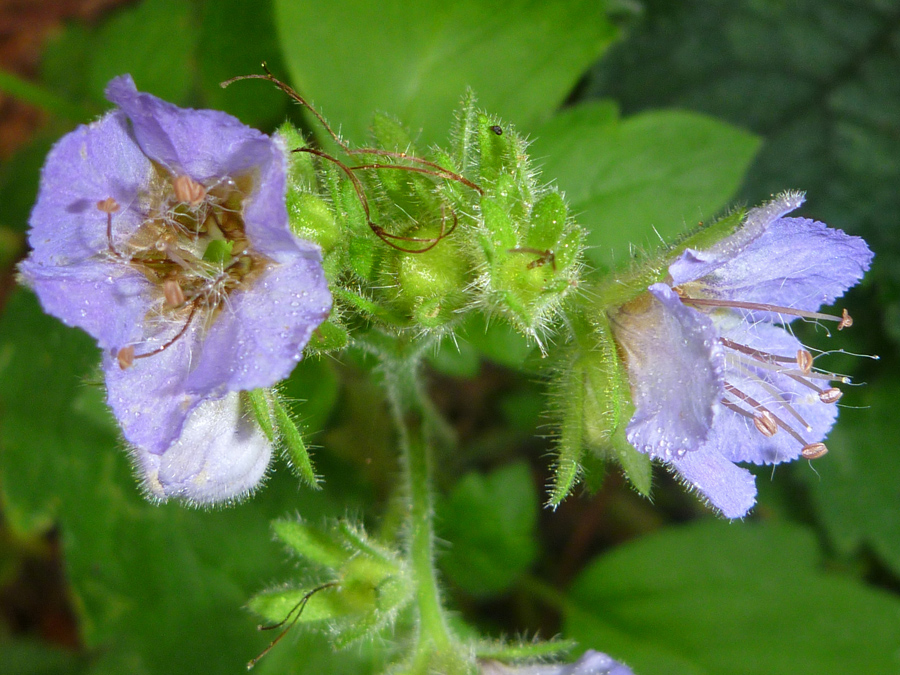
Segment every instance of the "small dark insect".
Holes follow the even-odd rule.
[[[503,130],[501,126],[497,125],[494,125],[490,127],[490,128],[492,132],[499,136],[503,134]]]

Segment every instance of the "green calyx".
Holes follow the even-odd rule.
[[[688,248],[700,250],[707,249],[735,232],[743,222],[744,212],[735,212],[687,235],[667,250],[634,263],[630,269],[612,273],[591,288],[580,300],[581,304],[568,315],[572,336],[553,386],[559,434],[555,472],[549,505],[557,506],[583,477],[596,485],[597,477],[584,477],[585,465],[590,464],[600,469],[611,461],[620,465],[634,488],[643,495],[648,495],[651,487],[651,463],[648,457],[634,449],[625,437],[625,429],[634,412],[625,360],[616,343],[611,319],[622,306],[649,297],[647,287],[667,279],[669,265]],[[585,458],[585,451],[590,451],[593,457]]]
[[[460,248],[458,239],[449,237],[429,250],[419,253],[394,250],[390,253],[384,269],[385,284],[393,291],[393,306],[412,317],[414,321],[428,328],[436,328],[458,317],[458,312],[467,300],[465,290],[471,279],[469,264],[465,254]],[[425,239],[436,239],[442,236],[443,226],[432,225],[426,228],[418,228],[415,236]]]
[[[648,496],[651,484],[650,459],[636,451],[625,438],[625,428],[633,413],[629,383],[625,365],[614,339],[611,325],[605,313],[571,312],[572,339],[551,389],[559,431],[553,483],[548,505],[556,507],[583,477],[584,465],[589,464],[602,471],[602,467],[611,461],[620,465],[626,476],[638,492]],[[602,476],[589,476],[589,484],[598,484]],[[587,450],[593,455],[589,463],[584,456]]]
[[[482,277],[483,301],[492,313],[506,317],[521,332],[533,336],[544,330],[559,310],[564,297],[578,284],[584,231],[568,219],[566,203],[558,192],[537,186],[522,140],[514,130],[485,115],[476,115],[476,133],[484,195],[481,201],[482,228],[479,234],[480,251],[487,265],[488,273]]]
[[[537,183],[523,140],[514,128],[477,110],[470,96],[460,112],[450,151],[436,149],[421,155],[405,129],[390,117],[376,116],[372,129],[375,142],[371,148],[357,150],[345,148],[327,159],[314,147],[310,153],[301,134],[287,125],[279,131],[288,149],[302,151],[289,153],[288,206],[292,231],[322,247],[325,269],[346,325],[355,324],[351,314],[394,330],[439,331],[442,335],[456,326],[469,308],[503,320],[531,339],[550,331],[564,300],[580,282],[583,231],[570,218],[562,195]]]
[[[273,528],[278,538],[294,552],[320,570],[317,581],[311,579],[301,588],[277,589],[258,594],[249,603],[250,609],[272,622],[280,622],[292,613],[297,616],[297,622],[329,629],[336,647],[343,647],[357,640],[372,636],[392,624],[397,615],[412,600],[413,584],[406,568],[399,555],[369,538],[362,529],[343,521],[324,527],[314,527],[298,520],[288,519],[273,522]]]

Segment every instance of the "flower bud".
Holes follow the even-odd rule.
[[[457,316],[457,312],[466,302],[465,288],[471,283],[468,260],[460,249],[456,238],[451,236],[443,239],[431,249],[420,253],[414,253],[392,250],[386,266],[386,285],[392,286],[393,302],[402,312],[411,314],[415,321],[425,327],[432,328],[445,324]],[[422,239],[437,238],[441,235],[441,227],[432,226],[415,230],[415,236]]]

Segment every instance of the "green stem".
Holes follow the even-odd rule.
[[[434,563],[434,542],[432,480],[432,457],[431,436],[428,421],[430,411],[417,376],[421,351],[403,354],[402,346],[398,345],[396,355],[386,356],[382,353],[382,369],[395,420],[400,431],[400,440],[403,459],[402,465],[408,498],[407,551],[416,582],[416,602],[419,614],[419,632],[416,652],[417,660],[426,660],[434,651],[448,653],[453,647],[453,640],[445,619]]]

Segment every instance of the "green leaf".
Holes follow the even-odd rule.
[[[126,72],[132,75],[139,90],[149,92],[173,103],[184,103],[192,85],[194,69],[190,68],[198,32],[192,16],[192,4],[181,0],[145,0],[135,5],[121,10],[100,28],[93,42],[89,72],[89,85],[91,94],[96,101],[105,101],[104,90],[109,80]]]
[[[245,406],[248,406],[254,417],[268,440],[273,443],[276,439],[277,435],[272,417],[271,405],[270,401],[273,394],[269,391],[265,389],[257,389],[241,393],[245,401]]]
[[[314,527],[295,519],[280,519],[272,522],[272,528],[280,540],[301,556],[325,567],[337,569],[346,563],[352,552],[344,547],[342,539],[335,536],[332,530]]]
[[[563,373],[562,381],[557,384],[559,388],[555,395],[559,409],[559,438],[555,449],[556,455],[553,465],[553,476],[547,505],[555,509],[569,495],[580,478],[583,470],[581,464],[585,449],[584,434],[585,419],[584,415],[586,366],[577,359],[567,365]]]
[[[444,140],[455,109],[469,86],[476,91],[482,105],[528,131],[563,102],[587,67],[597,59],[618,33],[607,17],[607,3],[594,0],[540,3],[516,0],[501,5],[483,0],[366,3],[350,0],[321,3],[310,0],[275,0],[275,19],[291,82],[353,141],[364,143],[374,110],[392,114],[414,130],[422,128],[422,145]]]
[[[475,652],[479,659],[493,659],[503,661],[510,661],[545,658],[567,653],[575,649],[577,645],[574,641],[566,640],[555,640],[547,642],[485,642],[475,645]]]
[[[59,96],[53,92],[43,87],[32,83],[4,70],[0,70],[0,90],[12,97],[48,112],[70,120],[79,122],[89,118],[90,114],[87,110]]]
[[[340,508],[322,491],[299,490],[286,472],[273,476],[255,498],[235,508],[202,511],[171,504],[159,506],[145,500],[135,482],[130,462],[104,403],[102,389],[94,383],[97,350],[91,338],[42,313],[32,293],[20,291],[10,297],[0,323],[0,480],[3,514],[13,528],[21,532],[38,531],[53,526],[59,528],[70,589],[79,617],[79,627],[96,672],[174,673],[236,672],[267,643],[241,606],[263,580],[286,576],[290,569],[279,546],[270,539],[269,520],[292,508],[313,519],[339,513],[353,493],[340,492]]]
[[[109,104],[103,98],[99,101],[91,100],[89,78],[90,65],[96,48],[97,29],[77,22],[67,24],[64,29],[49,36],[44,46],[40,69],[41,81],[56,93],[70,100],[86,102],[91,105],[101,104],[105,107]],[[98,106],[97,112],[103,109]]]
[[[287,617],[293,618],[297,614],[302,602],[302,612],[299,612],[298,623],[321,621],[343,616],[353,612],[355,608],[348,604],[338,589],[331,587],[318,589],[295,589],[268,591],[254,596],[248,604],[250,610],[273,623],[279,623]]]
[[[868,588],[850,579],[821,571],[820,553],[811,532],[795,526],[756,526],[707,521],[687,527],[673,528],[623,546],[593,561],[572,586],[565,614],[565,635],[576,639],[581,646],[604,650],[644,675],[773,675],[866,673],[876,675],[898,672],[897,646],[900,642],[900,602],[888,594]]]
[[[28,219],[37,194],[39,173],[54,139],[42,135],[23,148],[0,166],[0,224],[6,225],[18,232],[26,232]]]
[[[545,158],[543,174],[554,177],[570,203],[570,210],[578,215],[579,223],[587,229],[587,255],[597,264],[608,267],[626,265],[630,258],[630,244],[650,250],[673,240],[699,221],[710,219],[733,197],[759,146],[759,139],[747,132],[698,114],[676,111],[649,112],[619,121],[611,119],[609,103],[587,103],[566,110],[536,131],[531,151],[534,156]]]
[[[428,361],[432,368],[445,375],[460,378],[474,378],[480,370],[480,360],[478,352],[468,341],[460,340],[443,339],[434,352],[426,354]]]
[[[301,423],[305,433],[312,436],[324,428],[336,405],[339,393],[339,382],[331,361],[324,358],[308,357],[299,363],[289,378],[277,386],[283,401],[290,411]]]
[[[504,366],[515,369],[522,369],[527,359],[535,350],[535,346],[508,324],[498,320],[488,321],[483,315],[471,312],[458,331],[460,339],[470,344],[484,357]]]
[[[496,594],[505,590],[530,567],[537,554],[535,532],[538,510],[538,501],[531,475],[526,463],[516,463],[487,475],[470,473],[460,481],[437,513],[442,536],[454,544],[439,561],[447,574],[458,586],[473,594]]]
[[[51,647],[47,643],[20,639],[16,640],[3,639],[0,643],[0,655],[4,668],[4,675],[81,675],[88,672],[88,664],[74,653],[60,648]]]
[[[900,209],[900,94],[896,74],[900,69],[900,6],[886,0],[796,0],[781,2],[689,0],[677,3],[651,1],[646,22],[597,70],[594,82],[587,87],[591,93],[618,98],[628,111],[673,106],[701,111],[746,127],[765,137],[766,143],[746,181],[742,195],[751,205],[787,188],[804,189],[810,198],[802,214],[866,237],[878,253],[872,270],[883,287],[878,295],[881,303],[890,302],[886,326],[895,342],[900,341],[900,244],[895,215]]]
[[[217,0],[204,2],[197,47],[199,74],[207,105],[231,113],[249,125],[262,128],[271,127],[283,120],[288,107],[289,98],[269,83],[251,81],[233,84],[224,90],[219,84],[235,76],[260,73],[260,64],[264,62],[275,72],[283,71],[270,1],[249,3],[244,0]]]
[[[900,398],[900,385],[885,378],[867,388],[852,404],[854,408],[844,409],[827,442],[830,453],[810,466],[800,462],[793,470],[806,483],[818,513],[834,546],[844,554],[855,553],[868,546],[900,576],[900,492],[897,488],[897,478],[900,474],[900,455],[897,451],[897,402]]]

